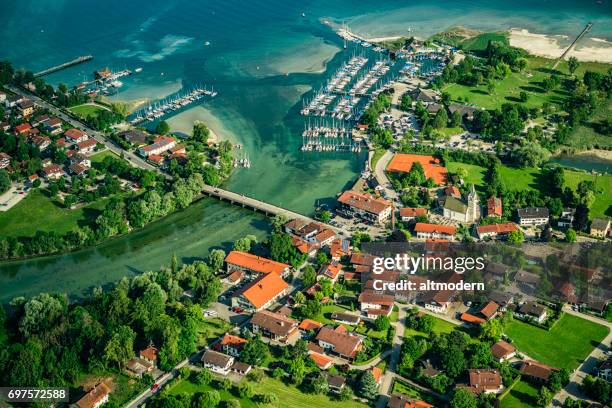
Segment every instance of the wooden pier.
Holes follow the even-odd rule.
[[[568,53],[570,53],[573,49],[579,40],[590,31],[593,25],[593,23],[589,22],[582,31],[574,40],[558,59],[553,66],[553,69],[556,69],[559,63],[564,60]]]
[[[52,67],[34,74],[34,77],[39,77],[47,75],[64,69],[75,65],[89,61],[93,59],[93,55],[88,55],[86,56],[81,56],[73,60]]]

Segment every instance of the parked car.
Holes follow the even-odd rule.
[[[151,388],[151,391],[155,393],[158,389],[159,388],[159,384],[155,383],[154,383]]]

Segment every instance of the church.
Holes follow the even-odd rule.
[[[479,198],[473,185],[472,185],[466,199],[450,195],[445,197],[443,208],[443,214],[446,218],[463,223],[475,223],[480,217],[480,209]]]

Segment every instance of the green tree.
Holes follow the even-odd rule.
[[[550,391],[546,386],[542,386],[540,389],[536,398],[537,404],[540,407],[547,407],[550,403],[552,401],[553,395]]]
[[[568,65],[568,69],[571,75],[574,75],[575,71],[576,71],[580,64],[577,58],[573,56],[569,58],[567,63]]]
[[[249,382],[245,381],[243,381],[239,384],[238,388],[238,392],[240,397],[243,398],[252,398],[254,394],[254,391],[252,386]]]
[[[304,267],[302,271],[301,279],[304,286],[304,287],[308,287],[315,283],[317,274],[313,266],[309,264]]]
[[[103,357],[107,363],[116,363],[118,368],[134,356],[133,346],[136,334],[129,326],[120,326],[113,334],[104,348]]]
[[[496,342],[500,339],[503,332],[503,328],[501,323],[499,319],[491,319],[483,323],[480,327],[480,336],[482,339],[489,340]]]
[[[170,127],[168,123],[166,121],[162,120],[157,125],[155,129],[155,132],[161,135],[165,135],[169,133],[170,131]]]
[[[210,384],[212,381],[213,377],[211,373],[208,369],[204,368],[200,371],[195,373],[194,382],[199,385],[204,386]]]
[[[0,169],[0,194],[4,193],[5,192],[9,189],[11,185],[11,181],[9,175],[7,171],[3,169]]]
[[[448,115],[445,108],[441,108],[436,114],[432,122],[432,126],[436,129],[441,129],[446,127],[448,122]]]
[[[450,402],[451,408],[477,408],[478,405],[477,400],[474,394],[466,389],[462,388],[458,388],[455,392]]]
[[[363,397],[369,400],[373,401],[378,395],[378,385],[371,370],[367,370],[362,374],[359,384],[359,394]]]
[[[565,236],[565,238],[568,243],[571,243],[576,242],[577,236],[576,232],[574,229],[570,228],[566,231]]]
[[[221,249],[212,249],[208,257],[208,263],[211,268],[215,273],[220,270],[223,266],[224,260],[226,256],[225,252]]]
[[[269,354],[268,346],[262,341],[260,337],[257,337],[246,343],[241,352],[240,357],[240,361],[253,365],[261,365],[266,358]]]
[[[193,130],[193,138],[198,142],[203,143],[207,143],[208,139],[210,135],[210,131],[207,126],[203,122],[199,121],[195,121],[194,123]]]
[[[456,127],[461,125],[463,121],[463,119],[461,113],[457,110],[453,112],[451,116],[451,121],[450,123],[452,127]]]
[[[289,362],[288,368],[288,372],[292,383],[297,385],[301,384],[304,379],[306,372],[306,368],[304,360],[301,358],[295,358]]]
[[[518,230],[517,231],[513,231],[508,234],[508,243],[513,244],[519,244],[523,242],[524,238],[522,231]]]
[[[374,323],[375,329],[378,331],[387,331],[391,325],[389,317],[385,315],[380,315],[375,319]]]

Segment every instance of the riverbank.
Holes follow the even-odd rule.
[[[510,45],[515,47],[524,49],[533,55],[538,56],[555,59],[560,57],[570,44],[573,38],[566,35],[549,35],[533,33],[525,29],[514,28],[508,31]],[[591,62],[612,63],[612,43],[604,39],[586,37],[579,42],[575,48],[569,55],[575,57],[580,61]]]

